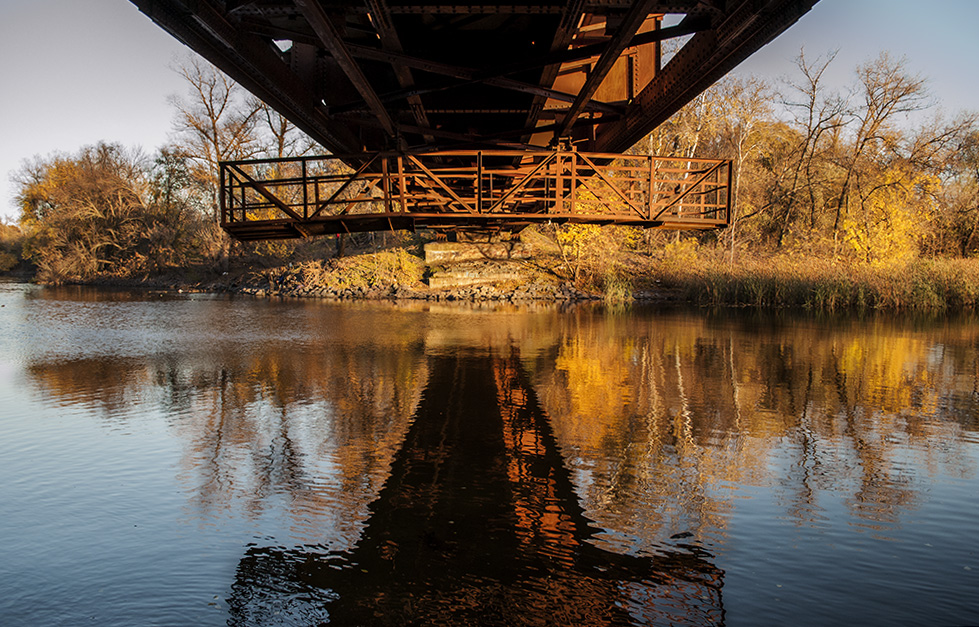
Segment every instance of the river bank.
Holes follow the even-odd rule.
[[[660,284],[674,291],[678,299],[709,307],[726,306],[764,308],[793,308],[825,312],[860,311],[864,310],[940,312],[976,309],[979,305],[979,259],[916,258],[899,263],[877,265],[811,257],[785,256],[742,258],[735,265],[710,259],[695,258],[661,265],[655,275]]]
[[[233,260],[224,271],[196,270],[135,277],[101,276],[82,284],[109,287],[164,289],[178,291],[227,293],[255,297],[319,298],[337,300],[515,301],[588,301],[690,304],[694,306],[805,310],[827,312],[864,311],[903,311],[946,312],[979,308],[979,259],[913,259],[900,264],[874,265],[796,255],[744,256],[734,264],[710,251],[618,254],[614,257],[582,265],[575,281],[570,280],[566,262],[552,251],[538,249],[493,256],[467,254],[445,256],[446,244],[440,255],[423,255],[422,249],[401,247],[361,252],[340,258],[305,260],[265,268]],[[19,279],[30,278],[21,271]]]

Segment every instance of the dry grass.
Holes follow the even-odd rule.
[[[306,262],[295,267],[294,272],[298,274],[303,283],[337,290],[399,285],[412,286],[420,282],[424,271],[424,261],[403,248],[392,248],[373,253],[369,253],[346,257],[336,260],[326,260]]]
[[[974,308],[979,302],[979,259],[916,259],[906,263],[882,266],[802,257],[775,256],[766,258],[750,258],[731,265],[724,261],[701,257],[687,260],[682,264],[660,262],[647,270],[664,287],[677,290],[683,298],[704,306],[791,307],[831,312],[858,309],[902,311],[939,311]]]

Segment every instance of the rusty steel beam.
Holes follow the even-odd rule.
[[[450,65],[418,60],[416,64],[425,66],[427,71],[460,79],[464,82],[421,88],[412,88],[379,95],[378,98],[383,102],[390,102],[406,98],[418,97],[427,93],[442,92],[475,84],[481,84],[510,91],[529,94],[540,98],[572,103],[576,101],[576,95],[504,77],[492,77],[480,78],[480,73],[474,70]],[[599,101],[591,100],[584,105],[585,110],[614,114],[622,114],[623,108]],[[362,109],[361,103],[348,103],[327,108],[332,116]],[[373,51],[362,56],[379,60],[387,58],[387,53]],[[403,59],[399,62],[409,66],[413,65],[411,59]]]
[[[368,80],[359,66],[350,54],[335,27],[318,0],[294,0],[297,5],[324,46],[330,53],[359,93],[363,98],[386,132],[390,136],[396,134],[393,121]]]
[[[494,15],[560,15],[566,12],[561,4],[528,3],[522,4],[466,4],[427,2],[427,3],[391,4],[391,13],[398,15],[465,15],[475,13]],[[655,12],[683,14],[697,11],[704,12],[721,12],[716,6],[724,4],[715,0],[657,0]],[[634,4],[634,0],[585,0],[583,9],[593,13],[618,12],[626,10]],[[353,12],[365,12],[364,8],[355,6],[349,9]]]
[[[606,45],[599,59],[591,70],[585,83],[564,119],[554,139],[562,138],[566,135],[595,93],[619,57],[643,24],[655,5],[655,0],[641,0],[632,6],[615,33]]]
[[[667,64],[663,69],[635,99],[622,119],[602,129],[596,143],[596,150],[623,151],[634,144],[759,48],[789,27],[810,9],[819,0],[777,0],[770,2],[760,11],[755,0],[743,0],[736,11],[729,14],[716,28],[696,34]]]
[[[546,65],[570,63],[589,59],[595,57],[599,57],[606,48],[606,43],[597,43],[577,47],[526,61],[516,65],[501,68],[500,74],[505,75],[523,71]],[[711,23],[705,17],[685,18],[680,24],[644,33],[636,34],[625,47],[630,48],[693,34],[709,28]]]
[[[548,51],[551,55],[567,50],[571,43],[578,25],[584,13],[584,0],[567,0],[558,25]],[[536,95],[529,109],[524,125],[526,127],[534,127],[539,119],[548,96],[544,95]],[[540,86],[552,87],[561,67],[561,63],[556,61],[543,66],[539,80]],[[523,140],[529,142],[531,135],[526,135]]]
[[[393,24],[388,3],[384,0],[366,0],[370,11],[371,22],[375,26],[384,51],[396,53],[403,53],[403,48],[396,30]],[[424,128],[431,127],[426,113],[424,105],[418,94],[407,96],[407,101],[417,125]],[[402,61],[394,61],[392,65],[401,89],[410,89],[414,87],[415,82],[410,69]],[[425,140],[430,143],[432,139],[432,135],[425,135]]]
[[[561,64],[585,60],[600,56],[607,46],[604,42],[567,48],[497,68],[490,72],[420,58],[405,54],[402,50],[395,50],[385,47],[381,49],[354,44],[347,44],[348,51],[355,57],[389,63],[393,66],[399,65],[432,73],[460,78],[464,76],[481,76],[486,80],[542,68],[560,68]],[[691,16],[676,25],[635,35],[628,43],[627,48],[639,46],[693,34],[710,28],[710,20],[703,16]],[[241,20],[242,25],[251,33],[313,45],[319,45],[319,39],[291,29],[261,23],[249,18]],[[542,85],[551,83],[541,80]]]

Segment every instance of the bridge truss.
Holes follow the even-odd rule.
[[[519,0],[506,4],[462,3],[451,0],[131,0],[141,11],[290,120],[334,156],[326,162],[345,164],[356,176],[333,201],[369,189],[384,219],[351,218],[357,206],[318,205],[300,211],[285,195],[286,183],[262,182],[253,173],[275,170],[268,164],[227,164],[223,224],[238,238],[281,237],[379,227],[420,226],[501,226],[509,220],[514,228],[543,219],[575,221],[588,214],[601,224],[613,218],[657,228],[690,227],[692,218],[670,213],[702,195],[692,191],[660,214],[658,183],[626,183],[606,170],[645,135],[805,14],[819,0]],[[609,200],[601,212],[581,211],[590,188],[605,185],[622,206],[613,211]],[[297,161],[308,170],[296,189],[325,189],[337,181],[314,183],[307,180],[312,161]],[[708,211],[697,228],[726,223]],[[582,152],[567,157],[556,147],[573,145]],[[264,211],[271,213],[260,229],[256,217]],[[636,200],[640,188],[656,200]],[[517,185],[508,198],[493,195]],[[245,191],[240,206],[234,195]],[[285,221],[273,230],[271,220]],[[687,164],[688,174],[701,167]]]
[[[449,151],[413,154],[375,153],[354,170],[345,164],[351,158],[342,156],[230,162],[221,164],[222,228],[241,241],[291,238],[324,234],[368,231],[429,229],[518,231],[531,224],[554,223],[620,224],[646,228],[704,230],[726,226],[730,219],[731,161],[725,160],[670,158],[570,151]]]

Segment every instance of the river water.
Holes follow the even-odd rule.
[[[0,619],[3,625],[930,625],[979,624],[979,325],[975,319],[837,318],[593,307],[344,303],[234,299],[203,295],[117,292],[0,283]]]

